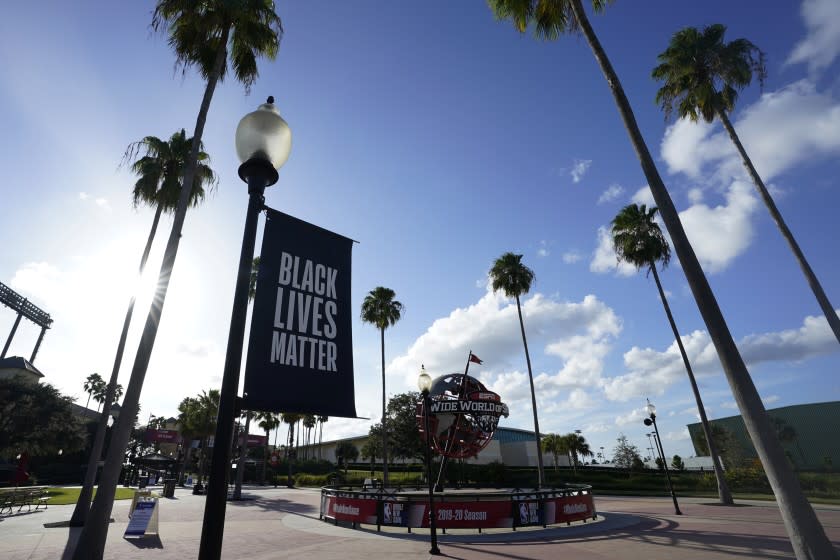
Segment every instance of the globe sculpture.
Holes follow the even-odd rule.
[[[436,378],[433,382],[429,393],[430,403],[430,411],[426,411],[422,402],[417,405],[416,414],[418,426],[423,440],[430,441],[424,430],[425,422],[425,414],[430,413],[429,423],[432,448],[440,455],[450,458],[461,458],[474,457],[491,441],[501,416],[508,417],[509,413],[508,408],[496,393],[490,391],[478,380],[467,375],[454,373]]]

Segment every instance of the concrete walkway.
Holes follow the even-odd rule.
[[[711,499],[680,499],[683,516],[675,516],[670,498],[596,497],[599,521],[565,527],[511,532],[450,531],[438,537],[443,556],[456,559],[510,560],[571,558],[575,560],[614,559],[656,560],[781,559],[794,558],[775,502],[748,501],[736,507],[716,506]],[[316,489],[247,488],[243,494],[252,499],[227,503],[223,558],[272,559],[278,558],[359,560],[384,559],[390,560],[429,559],[429,532],[391,529],[377,534],[374,528],[353,529],[329,524],[318,519],[320,494]],[[160,536],[131,540],[123,539],[130,500],[115,502],[105,558],[190,560],[197,557],[205,497],[192,495],[188,490],[177,489],[175,498],[160,500]],[[69,547],[78,534],[78,529],[43,527],[69,519],[73,505],[0,517],[0,558],[10,560],[67,558]],[[840,507],[816,505],[815,509],[833,543],[840,549]]]

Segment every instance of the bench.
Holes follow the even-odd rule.
[[[10,515],[14,513],[19,513],[25,505],[28,511],[32,511],[32,506],[35,505],[36,511],[42,507],[47,510],[49,498],[47,487],[19,487],[11,490],[3,491],[0,495],[0,514],[6,513]]]

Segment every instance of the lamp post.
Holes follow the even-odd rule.
[[[241,163],[238,174],[248,185],[249,200],[244,230],[224,368],[211,466],[199,552],[199,559],[219,559],[221,554],[227,493],[227,476],[236,406],[248,301],[248,291],[255,244],[258,215],[264,207],[264,189],[278,182],[278,169],[287,161],[291,147],[291,131],[275,107],[272,96],[256,110],[246,115],[240,121],[236,131],[236,151]]]
[[[427,478],[429,498],[429,519],[431,546],[429,553],[433,555],[440,555],[441,553],[437,545],[436,524],[436,517],[434,505],[434,484],[432,480],[431,447],[432,445],[430,423],[431,407],[431,400],[429,394],[432,383],[431,377],[426,372],[424,366],[421,365],[421,370],[418,380],[418,388],[420,389],[423,400],[424,431],[426,439],[426,458]]]
[[[655,432],[654,437],[663,465],[665,471],[669,489],[674,505],[676,515],[682,515],[677,501],[664,453],[659,436],[658,428],[656,422],[656,407],[648,400],[646,407],[649,417],[643,421],[646,426],[653,425]]]

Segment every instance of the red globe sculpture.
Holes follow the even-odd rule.
[[[431,404],[429,422],[431,439],[425,432],[425,416],[428,412],[421,400],[416,409],[417,423],[422,439],[429,442],[436,453],[449,458],[464,458],[476,456],[490,442],[497,427],[500,417],[509,415],[508,408],[496,393],[490,391],[478,380],[467,375],[454,373],[436,378],[433,382],[429,394]]]

